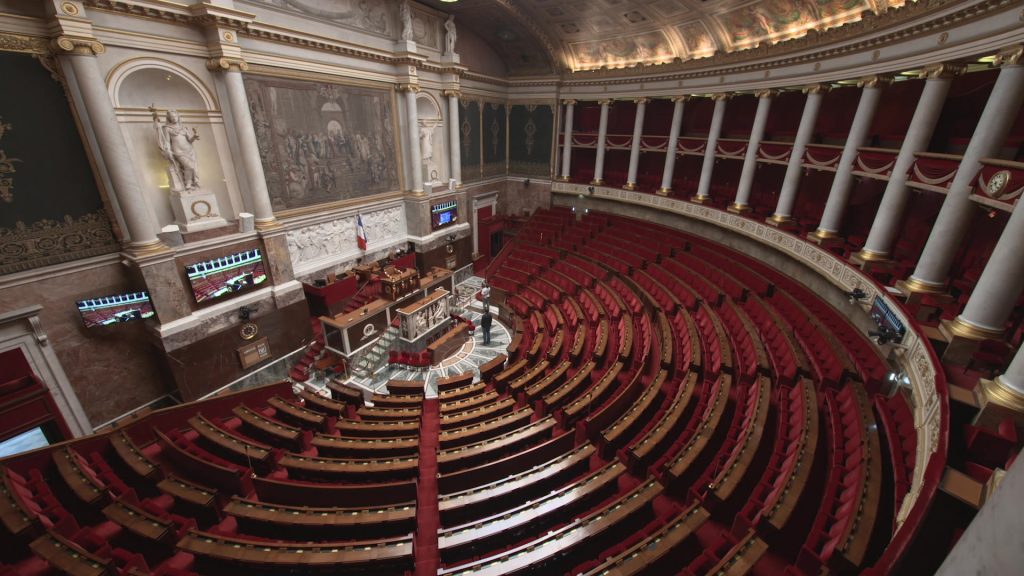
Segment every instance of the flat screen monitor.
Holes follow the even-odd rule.
[[[456,201],[449,201],[433,205],[431,208],[432,225],[433,229],[438,229],[458,222],[458,207]]]
[[[86,328],[122,323],[154,317],[155,312],[147,292],[143,291],[81,300],[76,303]]]
[[[267,277],[260,249],[253,249],[247,251],[229,255],[210,260],[189,265],[185,268],[196,302],[201,303],[230,296],[236,293],[244,291],[266,281]]]

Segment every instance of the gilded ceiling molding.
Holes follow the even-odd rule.
[[[568,74],[563,85],[569,86],[602,85],[634,83],[641,75],[644,81],[659,81],[678,80],[762,70],[809,62],[815,62],[851,53],[866,51],[907,38],[924,35],[961,25],[994,12],[1014,9],[1020,3],[1015,0],[987,0],[938,17],[862,40],[827,49],[789,57],[743,65],[741,61],[767,59],[798,51],[814,50],[824,44],[833,44],[876,33],[882,29],[897,27],[903,22],[922,19],[942,9],[957,5],[959,0],[919,0],[877,15],[867,12],[861,20],[823,31],[810,31],[804,36],[767,45],[726,53],[721,52],[707,58],[632,68],[579,71]],[[685,72],[696,67],[702,70]]]

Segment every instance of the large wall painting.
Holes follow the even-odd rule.
[[[553,106],[544,104],[514,104],[510,107],[509,118],[509,170],[511,174],[542,177],[550,177],[554,113]]]
[[[478,180],[481,176],[481,106],[479,101],[462,98],[460,102],[460,157],[463,182]]]
[[[40,59],[27,54],[0,52],[0,78],[18,79],[16,83],[0,91],[0,275],[116,252],[120,247],[113,231],[62,85]]]
[[[506,174],[506,166],[507,156],[506,151],[507,109],[504,103],[490,102],[485,102],[483,106],[482,124],[483,142],[483,176],[493,176]]]
[[[391,90],[247,75],[245,84],[271,200],[275,211],[284,211],[393,191],[400,189],[397,158],[393,94]]]

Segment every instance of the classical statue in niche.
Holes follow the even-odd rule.
[[[410,6],[408,0],[400,0],[399,5],[400,20],[402,29],[401,34],[401,39],[404,41],[413,41],[413,25]]]
[[[454,54],[457,36],[454,15],[449,15],[444,24],[445,30],[445,54],[447,55]]]
[[[422,161],[426,166],[427,174],[427,179],[432,182],[439,178],[437,166],[433,159],[433,138],[434,126],[421,126],[419,132]]]
[[[165,119],[162,124],[157,111],[152,104],[149,108],[152,114],[154,125],[158,138],[158,147],[169,163],[168,170],[170,189],[174,192],[189,192],[199,188],[198,169],[193,142],[199,139],[198,131],[193,127],[191,131],[182,124],[177,110],[168,110],[165,115]]]

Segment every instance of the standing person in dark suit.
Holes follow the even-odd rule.
[[[490,345],[490,332],[492,321],[492,317],[489,311],[485,309],[485,311],[480,321],[483,332],[483,345]]]

